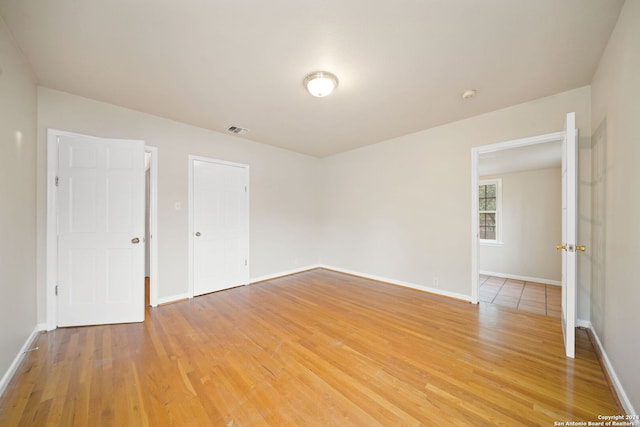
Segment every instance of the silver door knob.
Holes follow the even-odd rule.
[[[196,232],[195,235],[197,237],[201,236],[201,233],[200,232]]]
[[[138,244],[140,241],[140,239],[136,237],[132,239],[131,242],[133,244]]]

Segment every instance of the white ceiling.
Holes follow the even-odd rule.
[[[561,167],[562,155],[562,145],[561,140],[554,141],[525,146],[480,154],[478,168],[479,176],[495,175],[516,172],[557,167]]]
[[[218,131],[233,125],[251,129],[245,138],[320,157],[362,146],[589,84],[624,0],[327,0],[321,1],[287,0],[135,0],[82,1],[78,0],[0,0],[0,13],[29,62],[40,85]],[[312,98],[301,86],[305,75],[318,69],[335,72],[341,83],[329,98]],[[475,88],[478,96],[465,102],[461,98],[462,91]]]

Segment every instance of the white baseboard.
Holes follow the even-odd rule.
[[[482,270],[478,273],[485,275],[492,276],[509,279],[540,283],[550,285],[561,286],[562,282],[561,281],[546,279],[532,277],[507,274],[494,272],[484,271]]]
[[[592,325],[591,325],[590,321],[580,319],[576,319],[576,327],[584,328],[588,329],[592,329]]]
[[[171,303],[183,300],[189,299],[190,297],[191,296],[187,293],[182,293],[184,294],[180,294],[167,297],[158,298],[157,300],[157,304],[159,305]]]
[[[273,274],[258,277],[250,279],[249,283],[251,284],[280,277],[302,272],[321,267],[318,265],[314,265],[297,269],[289,270]],[[175,302],[191,298],[191,296],[187,293],[180,294],[166,297],[157,298],[157,305],[161,305]]]
[[[620,400],[621,403],[626,414],[631,415],[636,415],[638,414],[631,403],[609,359],[600,339],[591,322],[587,321],[578,321],[583,322],[588,326],[584,326],[590,330],[596,342],[594,344],[597,346],[602,358],[603,364]]]
[[[289,270],[267,275],[251,278],[250,281],[251,284],[264,281],[273,279],[289,275],[303,272],[322,267],[319,265],[311,265],[313,266],[308,266],[296,269]]]
[[[471,296],[447,291],[440,289],[433,288],[412,283],[397,280],[385,277],[377,276],[346,269],[331,266],[321,265],[319,267],[338,272],[387,283],[414,289],[434,294],[471,302],[472,300]]]
[[[32,345],[36,338],[38,334],[42,329],[40,329],[40,325],[36,326],[23,345],[7,370],[0,381],[0,395],[1,397],[5,390],[21,363],[24,357],[25,353]]]

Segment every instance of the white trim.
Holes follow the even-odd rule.
[[[41,326],[46,327],[46,325],[42,325],[38,324],[34,329],[28,337],[23,345],[7,370],[0,381],[0,397],[2,396],[12,378],[19,367],[23,359],[26,352],[32,345],[41,329]]]
[[[485,275],[492,276],[509,279],[540,283],[550,285],[558,286],[562,286],[562,282],[557,280],[545,279],[533,277],[508,274],[503,273],[491,272],[483,270],[480,270],[479,274]]]
[[[188,217],[188,281],[187,298],[193,298],[194,292],[194,283],[193,270],[194,266],[193,251],[193,233],[194,235],[193,224],[193,180],[194,174],[193,165],[193,161],[198,159],[198,157],[189,155],[188,158],[188,210],[189,208]]]
[[[442,290],[412,283],[397,280],[380,276],[367,274],[351,270],[326,265],[322,265],[319,267],[325,269],[356,276],[368,279],[418,290],[442,296],[453,298],[464,301],[473,302],[471,296]]]
[[[289,270],[267,275],[256,277],[250,279],[250,283],[253,284],[259,282],[270,280],[290,275],[304,272],[319,268],[323,268],[324,267],[318,264],[295,269]]]
[[[176,302],[178,301],[185,300],[192,298],[188,293],[181,293],[183,294],[172,295],[174,296],[162,297],[157,299],[157,305],[159,305]]]
[[[591,325],[590,321],[582,319],[576,319],[576,327],[581,328],[592,329],[592,325]]]
[[[479,234],[479,222],[478,218],[479,204],[479,189],[478,185],[479,177],[479,152],[472,149],[471,162],[471,179],[472,183],[471,194],[471,302],[475,304],[479,304],[479,247],[480,243]]]
[[[46,315],[46,329],[50,331],[57,327],[57,305],[54,297],[57,275],[57,219],[55,214],[57,207],[57,193],[55,190],[55,177],[58,169],[57,160],[57,136],[70,134],[52,129],[47,129],[47,187],[46,220],[46,273],[45,282],[46,286],[45,291]]]
[[[159,280],[158,267],[158,241],[159,237],[158,230],[158,147],[145,145],[145,152],[151,153],[149,193],[149,225],[150,241],[146,243],[150,245],[150,259],[149,263],[150,289],[149,302],[150,306],[154,307],[158,305]]]
[[[596,342],[594,343],[598,348],[601,354],[603,364],[618,396],[625,412],[629,415],[637,415],[638,413],[633,406],[620,381],[599,337],[590,321],[578,320],[576,325],[590,329],[594,337]]]
[[[496,247],[500,247],[504,246],[504,243],[502,242],[495,242],[495,241],[479,239],[479,242],[480,246]]]
[[[193,298],[194,294],[193,259],[194,228],[193,185],[193,165],[194,161],[200,161],[214,163],[243,168],[245,171],[245,179],[247,190],[246,194],[247,202],[247,237],[246,235],[247,261],[249,272],[247,275],[247,281],[246,285],[250,284],[250,265],[251,267],[250,253],[250,166],[247,164],[232,162],[195,155],[188,155],[188,251],[188,290],[187,292],[188,298]]]
[[[471,249],[471,302],[478,303],[479,285],[479,265],[478,261],[479,257],[479,226],[477,218],[478,208],[479,158],[481,154],[548,142],[561,140],[565,132],[556,132],[548,134],[509,141],[474,147],[471,148]]]

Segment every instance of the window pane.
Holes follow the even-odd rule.
[[[496,210],[496,198],[487,198],[486,200],[485,198],[485,203],[486,209],[483,210]]]
[[[496,187],[495,183],[490,185],[479,185],[479,211],[492,210],[496,210]]]
[[[495,227],[486,227],[485,234],[486,237],[484,237],[485,239],[490,240],[496,240]]]
[[[481,239],[492,240],[496,239],[496,213],[480,213],[479,216],[479,234]]]
[[[481,239],[490,240],[496,240],[495,227],[485,226],[481,226],[479,230],[480,232],[480,237]]]
[[[497,212],[498,208],[497,203],[497,188],[498,184],[483,184],[478,186],[479,193],[478,197],[479,207],[479,234],[481,239],[486,240],[491,240],[496,241],[497,235]]]
[[[480,228],[480,238],[483,239],[488,239],[487,234],[487,227],[483,227],[485,226],[481,227]]]
[[[480,225],[496,226],[496,222],[495,220],[496,214],[494,213],[480,213],[479,216],[480,221]]]

